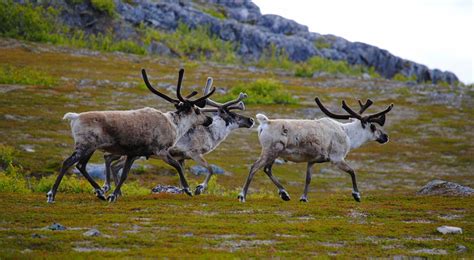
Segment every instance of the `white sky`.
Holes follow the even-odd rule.
[[[394,55],[426,65],[431,69],[436,68],[453,72],[465,83],[474,83],[473,63],[474,57],[474,35],[473,0],[331,0],[252,0],[260,7],[262,14],[277,14],[308,26],[310,31],[325,34],[333,34],[344,38],[352,42],[357,41],[367,43],[389,51]]]

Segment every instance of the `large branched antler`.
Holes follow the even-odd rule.
[[[231,106],[236,104],[240,102],[244,99],[247,98],[247,94],[241,92],[238,98],[227,102],[222,104],[222,103],[217,102],[210,99],[207,99],[207,105],[222,109],[230,109]],[[208,77],[205,88],[204,89],[204,94],[207,94],[213,83],[213,79],[212,77]]]
[[[393,104],[392,104],[384,110],[380,112],[362,117],[362,113],[370,106],[374,103],[369,99],[368,99],[364,105],[359,99],[358,102],[361,108],[360,107],[359,113],[356,112],[349,107],[343,99],[342,103],[342,107],[349,115],[336,114],[329,111],[320,101],[316,96],[315,101],[322,111],[324,113],[328,116],[335,119],[344,119],[355,118],[361,121],[363,127],[365,127],[365,123],[376,123],[383,126],[385,122],[385,114],[389,112],[393,108]]]
[[[206,103],[206,99],[210,96],[215,92],[215,88],[214,88],[203,96],[194,100],[189,99],[194,96],[198,93],[195,91],[185,97],[182,96],[181,91],[182,83],[184,75],[184,69],[180,69],[179,74],[177,86],[176,93],[178,99],[174,99],[164,94],[152,87],[148,79],[147,73],[146,73],[145,69],[142,69],[142,76],[146,86],[153,93],[157,95],[171,103],[178,105],[181,103],[191,107],[195,105],[199,107],[204,107]]]

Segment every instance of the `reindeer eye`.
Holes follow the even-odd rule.
[[[376,129],[375,125],[371,124],[370,127],[371,131],[374,132],[376,131]]]

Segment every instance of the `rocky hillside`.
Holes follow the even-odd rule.
[[[133,39],[144,44],[140,32],[144,27],[170,32],[176,30],[179,24],[183,23],[192,28],[203,26],[208,26],[211,34],[225,41],[236,43],[235,52],[245,60],[258,60],[270,46],[275,46],[278,50],[283,51],[291,60],[296,62],[305,61],[314,56],[318,56],[333,60],[343,60],[353,65],[361,65],[374,68],[379,74],[386,78],[393,78],[397,73],[409,78],[416,78],[418,82],[430,81],[434,83],[442,81],[452,84],[458,81],[457,76],[453,73],[436,69],[430,69],[424,65],[395,56],[385,50],[360,42],[351,42],[343,38],[332,35],[324,35],[314,32],[310,32],[306,26],[277,15],[262,15],[258,6],[248,0],[158,0],[100,0],[85,1],[71,0],[56,0],[48,4],[59,8],[61,21],[67,26],[80,29],[90,33],[105,32],[113,31],[115,37],[119,39]],[[149,52],[168,54],[171,46],[158,42],[152,42],[147,45]],[[43,5],[45,1],[36,0]]]

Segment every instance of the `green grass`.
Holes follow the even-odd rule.
[[[27,67],[18,67],[5,64],[0,66],[0,84],[23,84],[27,85],[50,86],[54,86],[58,84],[58,79],[44,72],[34,69]]]
[[[114,0],[90,0],[93,7],[97,10],[111,16],[114,15],[115,11],[115,4]]]
[[[248,98],[243,101],[247,104],[296,104],[297,100],[287,91],[283,87],[280,83],[274,80],[270,79],[258,79],[252,83],[246,84],[241,84],[232,88],[230,92],[227,96],[222,98],[223,102],[224,101],[232,100],[242,92],[247,94]]]
[[[424,248],[434,248],[446,250],[450,257],[470,257],[473,248],[472,235],[473,222],[472,198],[414,197],[410,195],[374,193],[359,204],[351,201],[350,195],[337,192],[332,194],[318,193],[316,199],[306,204],[295,201],[283,202],[277,197],[261,199],[252,198],[245,204],[238,203],[235,198],[227,198],[214,195],[202,195],[191,198],[184,195],[167,195],[125,196],[113,205],[95,199],[93,195],[77,194],[58,194],[56,204],[47,205],[43,194],[30,194],[0,193],[0,206],[4,209],[0,213],[0,240],[2,256],[9,258],[28,257],[83,258],[121,257],[132,258],[142,257],[195,258],[267,258],[271,257],[294,258],[326,257],[330,254],[345,258],[388,257],[397,255],[434,257],[415,251]],[[463,226],[465,233],[460,235],[440,235],[434,230],[441,225]],[[43,228],[57,222],[67,227],[65,231],[52,231]],[[87,237],[82,234],[90,228],[96,228],[103,234],[98,237]],[[460,218],[451,220],[443,219],[444,214],[455,209]],[[464,253],[456,253],[456,245],[465,245],[469,250]],[[79,248],[93,250],[90,252],[77,252]]]
[[[312,57],[307,61],[298,65],[295,70],[295,76],[300,77],[312,77],[315,72],[322,72],[330,74],[341,74],[346,75],[359,76],[364,73],[368,73],[372,78],[378,78],[381,76],[372,68],[367,68],[360,66],[353,65],[349,65],[346,61],[335,61],[327,59],[320,57]]]

